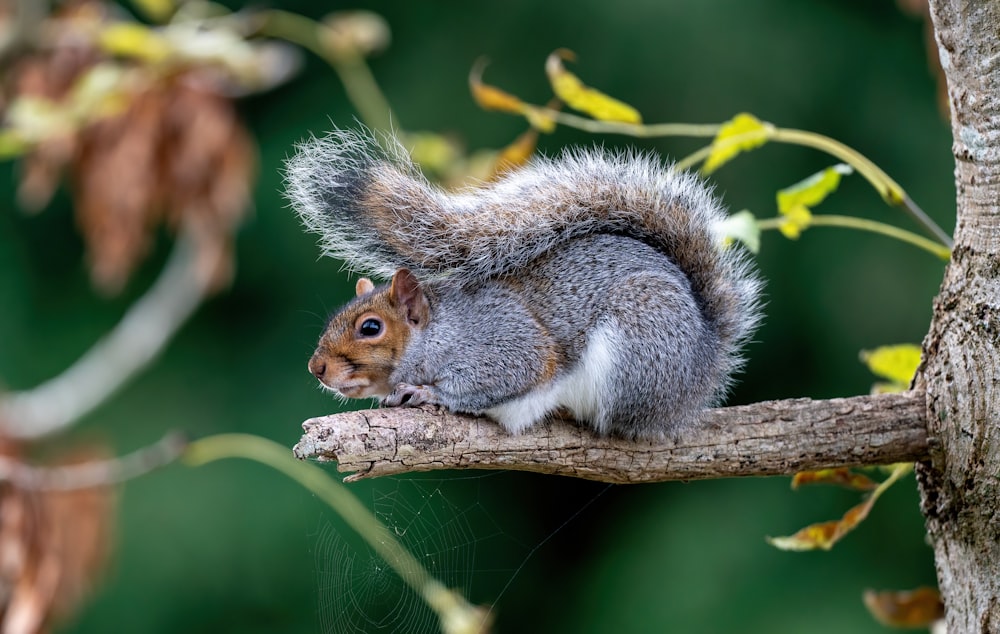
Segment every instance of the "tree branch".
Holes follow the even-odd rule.
[[[126,455],[107,459],[55,466],[34,466],[11,457],[0,456],[0,482],[9,482],[21,489],[63,491],[112,486],[139,477],[169,464],[178,459],[187,447],[187,440],[179,433],[171,432],[152,445],[146,446]]]
[[[627,483],[787,474],[826,467],[870,465],[922,460],[928,456],[930,441],[926,429],[924,392],[911,392],[824,400],[794,399],[707,410],[695,424],[660,442],[636,442],[598,436],[570,422],[558,420],[535,426],[522,435],[512,436],[490,420],[422,409],[387,409],[355,411],[310,419],[303,424],[305,433],[294,449],[296,457],[338,462],[338,471],[353,472],[345,481],[407,472],[463,468],[524,470],[617,483]]]
[[[100,340],[77,361],[59,375],[30,390],[0,395],[0,431],[6,437],[27,440],[34,440],[63,430],[106,400],[129,379],[147,366],[198,307],[210,289],[215,263],[206,266],[204,249],[200,249],[197,240],[185,232],[178,238],[173,252],[157,280],[143,296],[133,304],[114,329]]]

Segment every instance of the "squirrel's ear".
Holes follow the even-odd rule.
[[[426,325],[429,315],[429,304],[417,279],[410,270],[404,268],[396,271],[391,281],[390,294],[403,310],[408,324],[419,327]]]
[[[375,287],[373,283],[370,279],[366,278],[360,278],[356,284],[356,296],[361,296],[372,291]]]

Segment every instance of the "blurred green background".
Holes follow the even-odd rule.
[[[480,603],[497,603],[497,632],[881,632],[860,602],[863,588],[907,588],[934,583],[933,555],[925,544],[913,477],[895,486],[876,506],[870,518],[830,553],[785,554],[766,545],[764,538],[837,516],[859,500],[856,493],[825,489],[790,492],[788,477],[618,487],[517,473],[458,472],[361,482],[350,487],[444,580]],[[280,6],[317,18],[332,9],[366,8],[384,15],[393,29],[393,45],[370,63],[404,129],[447,132],[472,149],[504,146],[525,128],[522,120],[477,109],[468,93],[466,74],[479,55],[491,57],[485,80],[539,104],[550,96],[542,66],[547,53],[564,46],[579,54],[571,68],[587,82],[638,107],[648,122],[719,122],[745,110],[778,125],[817,131],[856,147],[888,172],[949,232],[953,227],[954,192],[949,130],[935,104],[935,84],[926,60],[922,23],[887,0],[756,0],[466,3],[371,2],[337,6],[305,0]],[[64,629],[70,632],[434,632],[434,621],[329,510],[286,478],[254,463],[222,462],[195,470],[176,465],[129,483],[123,488],[114,559],[92,602]],[[353,284],[334,261],[319,259],[313,236],[304,235],[281,196],[281,164],[298,138],[355,120],[337,77],[323,62],[309,57],[302,73],[282,88],[240,103],[262,153],[255,214],[238,235],[238,273],[231,289],[208,302],[149,370],[56,443],[100,437],[122,452],[150,443],[171,428],[201,436],[230,430],[265,435],[291,447],[300,435],[300,421],[341,407],[318,389],[304,366],[328,312],[349,297]],[[767,284],[767,315],[730,403],[803,396],[821,398],[866,393],[874,379],[858,360],[858,350],[889,343],[921,341],[944,265],[908,245],[857,232],[819,228],[794,242],[766,233],[758,263]],[[27,388],[63,369],[111,326],[156,273],[168,246],[136,276],[125,296],[108,302],[91,292],[65,194],[40,216],[24,217],[13,206],[14,163],[0,168],[0,286],[0,377],[9,388]],[[772,216],[775,191],[835,162],[815,151],[774,144],[740,158],[711,178],[730,207]],[[855,176],[817,211],[875,218],[917,229]],[[547,153],[572,143],[632,144],[632,140],[559,130],[540,142]],[[665,155],[684,156],[704,142],[670,139],[638,143]]]

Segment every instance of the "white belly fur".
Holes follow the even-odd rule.
[[[578,421],[591,423],[598,432],[604,433],[607,422],[600,417],[602,395],[606,381],[616,362],[618,353],[612,330],[609,326],[602,326],[594,331],[579,361],[570,373],[553,382],[543,385],[520,397],[487,410],[486,414],[495,419],[512,434],[517,434],[534,424],[559,407],[566,407]]]

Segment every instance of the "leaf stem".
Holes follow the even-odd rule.
[[[809,222],[809,226],[824,226],[856,229],[884,235],[916,246],[944,260],[948,260],[950,256],[950,249],[924,237],[885,223],[850,216],[821,214],[812,216]],[[785,219],[781,217],[757,220],[758,227],[762,230],[768,230],[777,229]]]
[[[297,44],[310,51],[328,63],[338,75],[350,100],[364,123],[372,129],[389,130],[398,121],[363,56],[359,53],[346,50],[334,52],[324,45],[320,31],[325,28],[321,23],[301,15],[278,9],[261,11],[260,34],[281,39]]]
[[[836,157],[855,168],[876,190],[883,199],[892,206],[902,207],[915,221],[923,227],[950,251],[954,242],[908,195],[903,188],[867,157],[850,147],[827,136],[802,130],[779,128],[767,123],[766,137],[770,140],[817,149]],[[670,136],[715,137],[722,125],[712,124],[631,124],[596,120],[548,108],[538,107],[548,117],[561,124],[592,133],[607,134],[620,134],[638,138],[646,138]],[[675,164],[675,169],[688,169],[705,159],[710,153],[714,144],[682,159]],[[745,135],[741,135],[719,142],[736,144],[761,133],[756,131]]]
[[[674,123],[650,124],[637,124],[597,120],[584,117],[545,106],[532,106],[549,118],[564,125],[588,132],[600,134],[618,134],[640,138],[651,138],[669,136],[711,137],[715,136],[721,126],[714,124],[696,124]]]
[[[713,145],[707,145],[679,160],[673,165],[673,169],[680,171],[691,169],[696,165],[706,160],[711,153],[714,147]]]
[[[287,448],[267,439],[251,435],[234,433],[210,436],[191,442],[182,457],[183,461],[192,466],[199,466],[225,458],[244,458],[264,464],[283,473],[310,491],[331,507],[438,615],[445,633],[469,633],[485,630],[486,610],[470,604],[460,594],[447,588],[427,571],[416,558],[393,537],[390,531],[369,512],[355,496],[316,465],[296,460]]]
[[[942,244],[950,250],[953,245],[952,239],[910,199],[905,190],[874,163],[859,152],[842,143],[824,135],[800,130],[775,128],[771,136],[776,141],[818,149],[839,158],[853,167],[870,183],[887,203],[893,206],[901,206],[916,222],[922,226]]]

